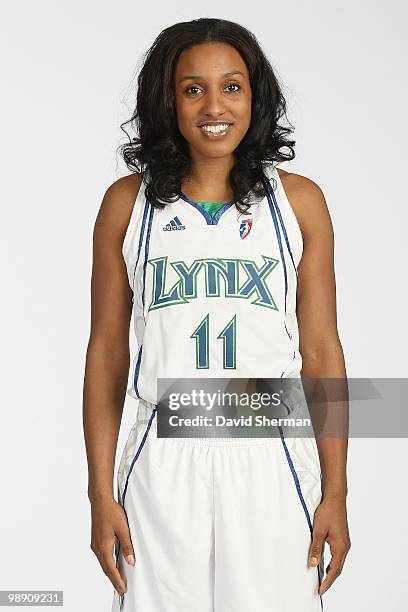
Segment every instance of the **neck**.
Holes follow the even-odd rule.
[[[217,202],[224,202],[233,199],[233,194],[229,182],[229,173],[235,162],[230,156],[226,158],[218,158],[196,160],[192,160],[190,171],[182,183],[182,191],[191,198],[198,201]]]

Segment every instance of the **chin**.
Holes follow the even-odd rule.
[[[202,157],[205,157],[211,159],[220,159],[224,158],[229,157],[233,154],[234,150],[229,151],[229,150],[225,151],[221,151],[207,150],[209,151],[205,151],[201,152]]]
[[[214,157],[224,157],[232,154],[235,150],[237,145],[234,144],[232,147],[230,143],[226,147],[226,143],[218,143],[214,142],[216,143],[211,143],[205,148],[202,147],[195,149],[205,156]]]

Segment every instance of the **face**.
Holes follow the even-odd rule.
[[[251,92],[249,74],[245,63],[238,51],[231,45],[219,42],[198,45],[181,53],[177,64],[175,74],[175,93],[178,128],[188,144],[191,157],[195,159],[230,157],[250,127],[251,115]]]

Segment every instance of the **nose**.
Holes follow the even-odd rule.
[[[217,89],[208,89],[208,90],[204,97],[204,105],[203,112],[206,116],[210,117],[218,117],[225,112],[225,100],[224,100],[221,92]]]

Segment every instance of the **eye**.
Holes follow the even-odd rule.
[[[237,87],[239,91],[241,88],[241,86],[239,84],[235,83],[231,83],[226,86],[228,87]],[[234,92],[238,90],[236,90],[231,93],[236,93]]]
[[[200,88],[196,86],[191,86],[187,88],[183,91],[188,95],[195,95],[191,93],[191,90],[197,90]]]

